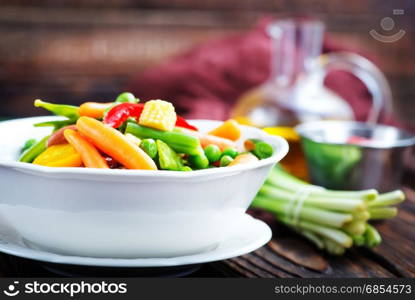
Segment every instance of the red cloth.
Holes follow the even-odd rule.
[[[270,71],[270,59],[271,55],[270,40],[265,33],[264,29],[269,19],[261,21],[257,27],[247,33],[228,37],[218,40],[210,41],[191,50],[165,63],[147,70],[131,82],[129,89],[144,100],[157,98],[169,100],[175,104],[177,111],[189,118],[224,119],[228,118],[233,105],[240,95],[250,89],[259,85],[269,77]],[[338,71],[330,73],[325,80],[325,84],[349,102],[358,120],[365,120],[371,105],[371,97],[363,83],[351,74]],[[339,42],[326,37],[323,46],[323,52],[342,51],[360,52],[353,49],[349,49]]]

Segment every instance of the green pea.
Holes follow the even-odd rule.
[[[237,150],[233,148],[227,148],[223,151],[222,156],[228,155],[226,156],[231,156],[229,157],[234,158],[239,154]]]
[[[124,92],[120,94],[119,94],[115,101],[117,103],[135,103],[139,102],[139,99],[135,97],[132,93],[128,92]]]
[[[229,165],[233,160],[233,158],[232,157],[228,155],[224,155],[220,160],[220,167],[225,167]]]
[[[272,156],[274,151],[271,145],[267,143],[262,141],[255,144],[255,149],[251,152],[260,159],[264,159]]]
[[[140,144],[140,146],[153,160],[157,155],[158,151],[156,142],[152,139],[143,139]]]
[[[209,161],[211,163],[215,162],[219,160],[222,154],[219,147],[215,145],[211,144],[204,149],[205,154]]]

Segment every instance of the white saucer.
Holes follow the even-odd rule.
[[[100,258],[86,257],[62,255],[38,249],[29,248],[19,235],[3,226],[0,227],[0,252],[29,259],[52,263],[74,265],[111,267],[165,267],[197,264],[221,260],[230,258],[249,253],[259,248],[265,244],[271,239],[272,233],[270,228],[262,221],[255,219],[248,215],[245,215],[240,227],[226,240],[221,243],[218,247],[209,251],[192,255],[167,258],[138,258],[130,259]]]

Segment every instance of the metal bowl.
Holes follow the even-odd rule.
[[[306,157],[309,173],[313,183],[332,189],[357,190],[361,189],[374,188],[382,192],[391,190],[399,187],[402,173],[404,156],[405,152],[410,150],[415,143],[415,136],[397,128],[390,126],[351,121],[319,121],[301,124],[295,128],[301,137],[302,146]],[[371,139],[371,142],[359,144],[348,144],[348,139],[355,136]]]

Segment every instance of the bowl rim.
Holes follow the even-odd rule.
[[[313,121],[300,124],[295,127],[295,131],[299,134],[301,138],[307,139],[316,143],[331,145],[344,146],[349,146],[362,148],[379,149],[387,149],[405,147],[409,147],[415,145],[415,135],[414,135],[407,131],[393,126],[382,124],[376,124],[358,121],[351,121],[329,120],[323,120],[321,121]],[[403,133],[410,137],[399,139],[395,141],[387,143],[377,142],[373,142],[366,144],[352,144],[337,142],[332,142],[324,140],[321,138],[316,137],[311,134],[311,131],[318,129],[323,129],[329,126],[342,126],[345,128],[355,128],[366,129],[370,130],[376,127],[379,128],[393,130]]]
[[[24,172],[37,173],[40,175],[50,175],[59,176],[72,175],[89,176],[94,176],[94,178],[100,177],[115,176],[118,178],[132,177],[165,178],[176,178],[180,179],[191,178],[198,178],[213,175],[229,175],[235,173],[254,169],[271,164],[276,163],[282,159],[288,152],[289,147],[287,141],[283,138],[279,136],[271,135],[255,127],[243,125],[239,126],[257,132],[259,136],[266,136],[267,139],[272,141],[275,152],[271,157],[260,160],[256,162],[238,165],[227,168],[214,168],[199,170],[194,170],[190,172],[161,170],[147,170],[101,169],[85,168],[63,167],[51,167],[35,165],[18,161],[4,160],[0,159],[0,168],[13,168]],[[0,122],[2,124],[11,122],[28,121],[33,120],[33,124],[41,119],[59,120],[59,117],[51,116],[42,116],[38,117],[20,118]],[[224,122],[219,120],[193,119],[188,122],[205,123],[219,123]]]

